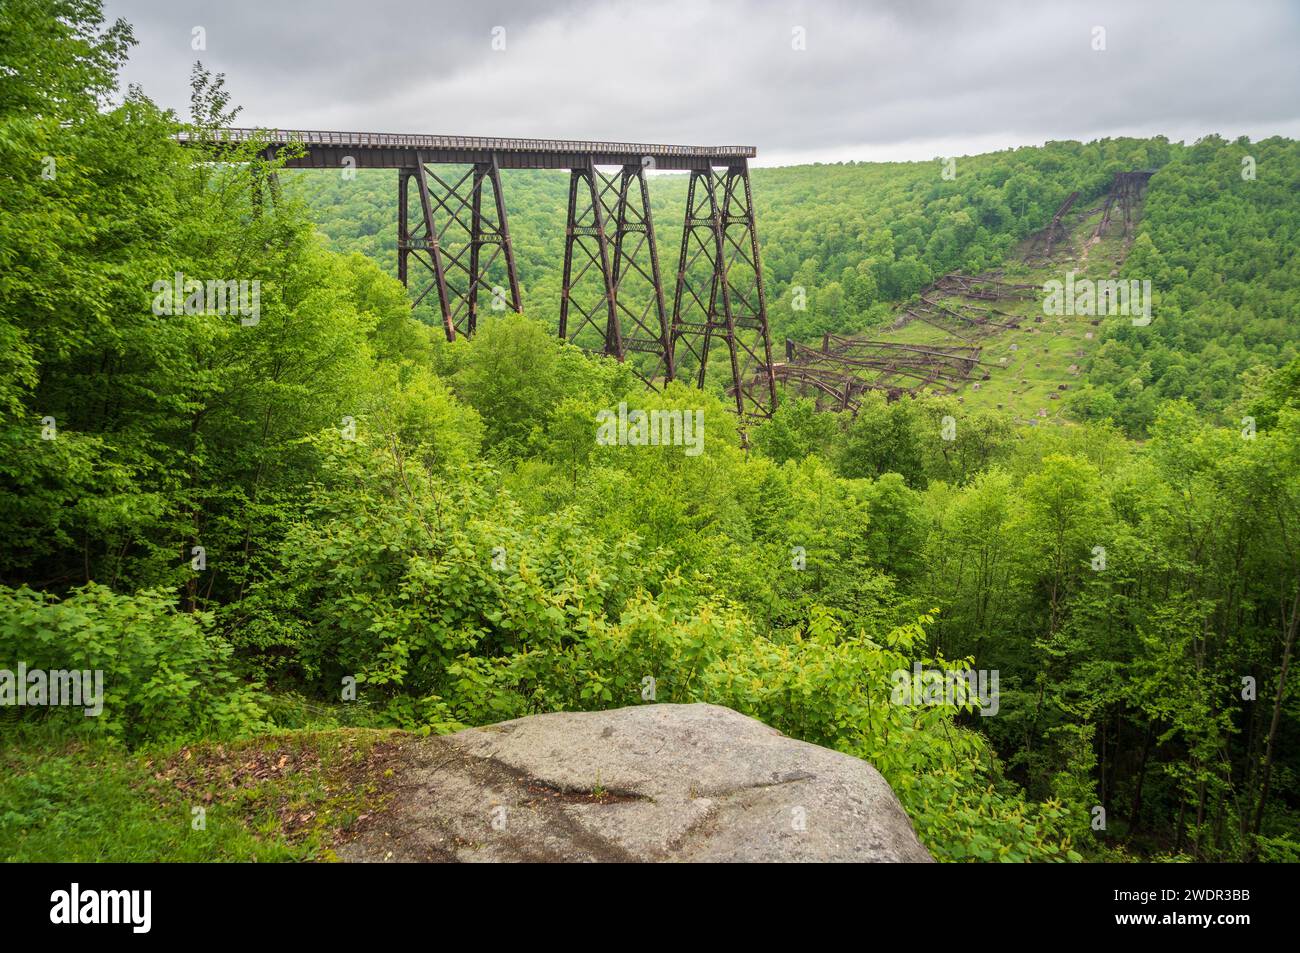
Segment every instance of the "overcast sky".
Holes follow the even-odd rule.
[[[188,118],[188,75],[195,59],[226,76],[243,124],[289,128],[755,145],[762,165],[844,160],[929,159],[1063,139],[1160,134],[1189,141],[1205,134],[1300,137],[1300,8],[1298,0],[1173,0],[1109,2],[872,0],[789,3],[776,0],[573,0],[555,3],[495,0],[106,0],[106,15],[131,21],[138,41],[124,79]],[[193,49],[195,27],[203,27],[206,50]]]

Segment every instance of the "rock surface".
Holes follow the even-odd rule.
[[[894,794],[879,773],[866,761],[794,739],[730,709],[711,705],[649,704],[602,712],[544,714],[424,740],[409,746],[385,807],[338,855],[348,861],[806,861],[931,862]]]

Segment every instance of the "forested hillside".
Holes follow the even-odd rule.
[[[1296,320],[1297,291],[1300,287],[1300,263],[1295,252],[1300,240],[1300,143],[1285,139],[1228,142],[1212,137],[1198,142],[1152,179],[1140,231],[1124,266],[1125,275],[1149,279],[1156,293],[1155,319],[1149,327],[1135,328],[1120,321],[1109,328],[1088,375],[1103,396],[1085,414],[1092,419],[1112,416],[1133,434],[1146,433],[1163,401],[1182,398],[1214,419],[1239,420],[1233,404],[1242,394],[1243,379],[1257,379],[1259,367],[1278,368],[1300,355],[1300,324]]]
[[[775,339],[819,337],[823,331],[857,330],[946,271],[961,269],[974,273],[1001,263],[1020,239],[1042,226],[1069,192],[1079,189],[1090,199],[1105,193],[1114,171],[1164,164],[1178,148],[1160,139],[1062,143],[958,159],[953,180],[944,180],[941,163],[845,164],[753,170],[752,174]],[[397,180],[392,172],[359,170],[354,177],[306,172],[287,175],[288,191],[304,198],[314,220],[336,251],[361,251],[396,275]],[[567,172],[512,171],[505,174],[505,193],[527,313],[553,321],[558,308],[568,185]],[[667,173],[651,176],[652,207],[664,266],[672,269],[680,242],[687,176]],[[795,284],[807,289],[807,310],[792,311],[788,291]]]
[[[1290,140],[1063,143],[960,159],[952,182],[932,163],[756,170],[754,180],[776,339],[878,328],[937,274],[1008,266],[1072,190],[1095,206],[1118,171],[1156,167],[1123,273],[1151,280],[1157,299],[1149,326],[1107,319],[1070,413],[1039,427],[968,394],[868,395],[857,415],[827,413],[790,394],[744,446],[725,400],[678,384],[648,392],[626,367],[557,342],[555,328],[566,181],[562,175],[511,173],[507,186],[526,314],[489,317],[473,339],[449,343],[413,310],[394,274],[394,175],[287,172],[262,158],[257,143],[216,163],[206,135],[235,118],[221,81],[196,68],[191,122],[162,112],[138,91],[114,92],[131,29],[104,25],[96,3],[18,1],[0,12],[0,252],[0,514],[0,668],[102,670],[103,713],[40,705],[0,709],[0,859],[323,859],[364,808],[263,763],[265,750],[307,751],[320,772],[351,769],[382,790],[382,748],[400,738],[548,711],[701,700],[731,707],[795,737],[868,759],[887,778],[931,853],[945,861],[1300,860],[1300,724],[1293,654],[1300,613],[1300,380],[1294,320],[1300,153]],[[618,406],[703,414],[703,450],[602,443],[596,422]],[[994,675],[997,703],[899,697],[900,680],[919,668]],[[256,311],[158,303],[178,274],[201,280],[260,282]],[[651,182],[663,249],[677,242],[683,180],[664,174]],[[285,186],[278,201],[256,200],[272,171]],[[207,829],[190,827],[195,800],[208,806]],[[808,310],[790,310],[793,285],[808,289]]]
[[[1078,209],[1099,202],[1117,171],[1156,168],[1124,275],[1152,281],[1157,321],[1140,330],[1119,322],[1100,333],[1100,349],[1084,363],[1084,395],[1071,402],[1077,418],[1113,419],[1134,436],[1146,436],[1162,400],[1183,398],[1225,424],[1242,392],[1242,376],[1257,367],[1277,368],[1297,357],[1300,328],[1287,313],[1300,291],[1300,266],[1293,251],[1300,236],[1300,144],[1276,138],[1253,143],[1209,137],[1190,147],[1160,139],[1065,142],[956,159],[951,180],[943,178],[944,163],[859,163],[754,170],[753,177],[773,340],[819,341],[824,332],[847,333],[878,327],[894,318],[895,307],[950,270],[977,274],[1015,260],[1019,242],[1045,225],[1068,194],[1079,191]],[[309,214],[336,250],[362,252],[396,275],[396,184],[393,172],[360,170],[354,179],[317,172],[291,173],[289,189],[307,202]],[[568,183],[565,172],[507,172],[505,188],[527,314],[557,325]],[[650,179],[653,210],[665,269],[671,272],[679,243],[687,177],[663,173]],[[1248,156],[1254,178],[1241,175]],[[1070,264],[1058,263],[1058,279]]]

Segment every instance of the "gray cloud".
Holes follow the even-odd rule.
[[[1206,133],[1300,136],[1300,7],[1285,0],[1240,5],[1222,0],[1131,2],[857,2],[785,3],[768,0],[579,0],[550,4],[490,0],[454,4],[348,0],[297,2],[107,0],[106,14],[133,22],[139,42],[125,76],[164,106],[187,110],[189,69],[195,59],[223,73],[247,124],[290,127],[757,145],[763,162],[933,157],[1067,138],[1130,134],[1194,138]],[[191,49],[192,27],[206,29],[207,51]],[[504,27],[505,50],[492,49],[493,27]],[[1095,27],[1105,28],[1105,51],[1092,49]],[[794,28],[803,28],[807,49],[792,49]]]

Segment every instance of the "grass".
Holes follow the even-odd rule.
[[[131,752],[100,742],[70,741],[36,730],[11,737],[0,750],[0,861],[13,862],[333,861],[333,848],[350,827],[383,804],[385,778],[392,776],[391,762],[408,737],[401,732],[360,729],[277,733],[237,742],[206,742]]]

